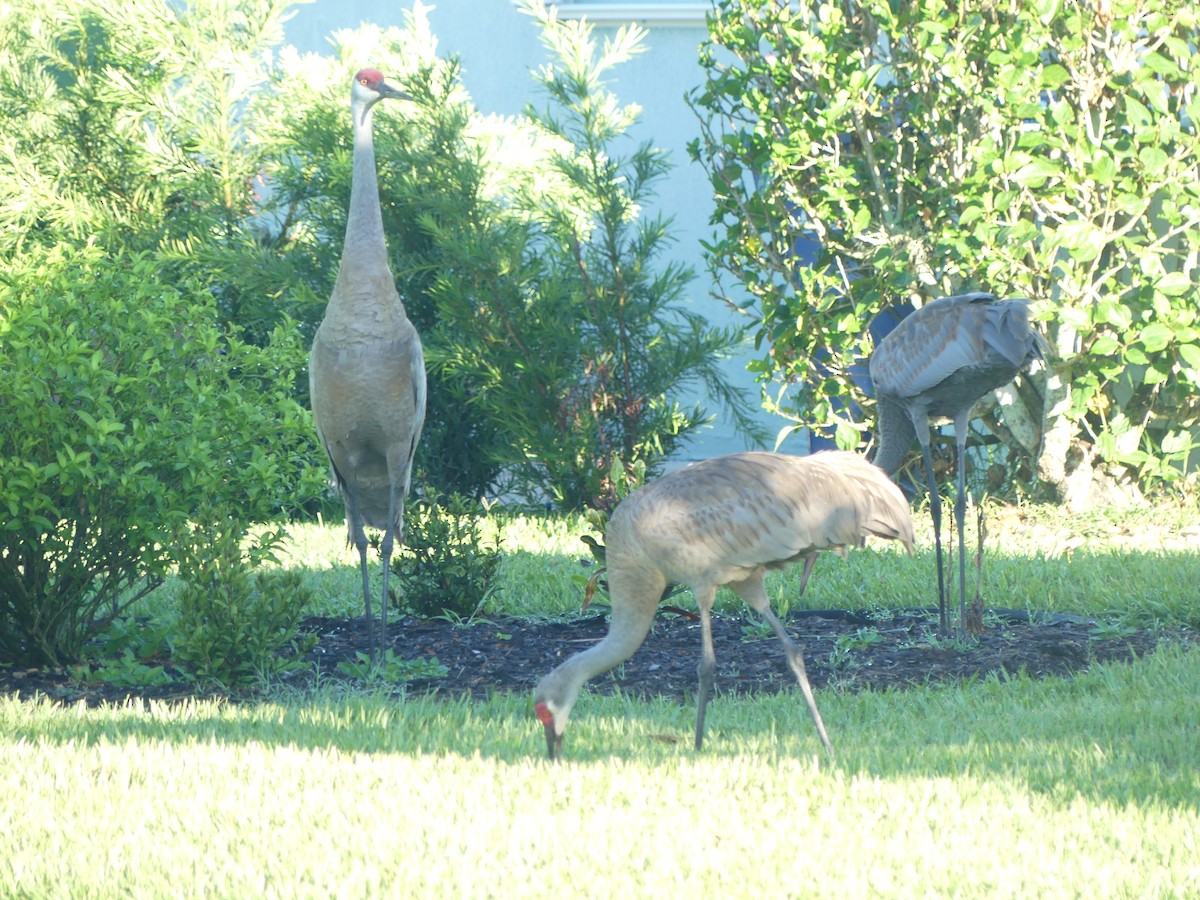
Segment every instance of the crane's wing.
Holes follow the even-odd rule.
[[[937,299],[909,315],[880,344],[871,358],[869,370],[878,393],[883,396],[910,398],[925,394],[964,369],[979,369],[1010,365],[1015,372],[1041,353],[1037,335],[1030,326],[1028,302],[1022,299],[998,300],[990,294],[975,293]]]
[[[904,541],[911,548],[913,530],[906,500],[881,470],[850,453],[827,453],[804,457],[765,453],[742,453],[706,460],[652,482],[618,506],[610,523],[610,555],[616,541],[661,567],[674,580],[692,584],[697,578],[723,583],[738,571],[785,564],[812,551],[860,545],[869,533]]]
[[[986,302],[992,298],[985,295],[969,295],[970,299],[955,297],[938,299],[918,309],[903,320],[877,347],[869,362],[869,372],[879,395],[904,398],[915,397],[927,392],[958,371],[971,365],[983,354],[982,327],[971,328],[972,321],[981,327]]]

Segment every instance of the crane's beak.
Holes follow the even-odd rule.
[[[400,99],[413,100],[414,98],[409,94],[392,86],[386,82],[381,82],[377,89],[379,93],[379,99]]]
[[[400,90],[385,82],[380,82],[375,89],[377,95],[371,99],[365,106],[363,110],[363,120],[365,121],[368,114],[375,104],[384,99],[400,99],[413,100],[414,98],[406,92]]]
[[[561,733],[557,735],[553,721],[545,723],[544,728],[547,742],[548,758],[552,761],[556,761],[561,757],[562,737]]]
[[[561,756],[562,736],[557,730],[554,716],[546,703],[538,702],[535,706],[535,712],[544,729],[547,745],[548,757],[551,761],[555,761]]]

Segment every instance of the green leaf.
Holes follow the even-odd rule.
[[[1179,296],[1197,289],[1197,285],[1186,272],[1169,272],[1155,282],[1155,289],[1168,296]]]
[[[1173,430],[1166,433],[1161,440],[1160,447],[1163,453],[1170,454],[1188,454],[1197,445],[1190,432],[1179,430]]]
[[[1148,174],[1157,175],[1165,169],[1170,158],[1166,151],[1156,145],[1141,148],[1138,155],[1140,161]]]
[[[1049,90],[1056,90],[1071,79],[1071,75],[1065,67],[1059,64],[1055,63],[1044,67],[1041,71],[1039,79],[1042,87]]]
[[[1039,157],[1033,159],[1024,165],[1010,176],[1013,181],[1024,187],[1043,187],[1048,179],[1057,177],[1061,175],[1061,167],[1050,160]]]
[[[1200,345],[1193,343],[1188,343],[1179,345],[1178,351],[1181,358],[1188,367],[1196,372],[1200,373]]]
[[[1089,333],[1092,326],[1092,317],[1087,311],[1072,307],[1065,307],[1059,310],[1058,314],[1060,321],[1077,332],[1084,333]]]
[[[1103,246],[1104,236],[1090,221],[1080,220],[1064,222],[1053,231],[1054,239],[1058,244],[1072,252],[1072,256],[1078,260],[1086,262],[1094,258]]]
[[[1096,315],[1096,322],[1110,325],[1119,330],[1124,330],[1130,327],[1133,321],[1133,313],[1117,299],[1110,297],[1106,297],[1098,303]]]
[[[839,421],[836,426],[835,441],[838,447],[845,450],[852,450],[857,447],[860,442],[862,437],[858,430],[854,426],[847,422],[843,421]]]
[[[1134,345],[1126,346],[1125,353],[1125,357],[1128,362],[1134,365],[1148,365],[1149,359],[1142,349]]]
[[[1180,77],[1181,73],[1179,66],[1174,60],[1159,52],[1140,55],[1139,62],[1147,72],[1151,72],[1169,79],[1174,79]]]
[[[1144,327],[1138,335],[1138,339],[1147,352],[1154,353],[1163,350],[1174,337],[1174,332],[1165,324],[1154,322]]]

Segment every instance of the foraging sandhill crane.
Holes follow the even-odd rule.
[[[916,436],[923,454],[936,546],[940,626],[942,632],[948,631],[941,536],[941,506],[930,446],[930,420],[944,416],[953,420],[957,449],[957,491],[955,511],[959,537],[959,636],[964,638],[965,614],[965,443],[971,409],[980,398],[1008,383],[1042,354],[1042,340],[1030,323],[1027,299],[1000,300],[988,293],[971,293],[936,299],[910,314],[878,345],[868,365],[877,401],[877,428],[879,444],[874,462],[890,475],[895,475]]]
[[[568,659],[542,679],[535,691],[535,712],[544,727],[549,758],[557,759],[570,713],[585,682],[629,658],[645,640],[666,585],[672,581],[692,588],[700,614],[702,637],[695,747],[700,750],[716,664],[710,615],[718,586],[727,585],[766,619],[782,643],[827,753],[833,752],[809,683],[802,653],[771,608],[764,586],[764,573],[804,560],[806,576],[818,551],[861,546],[868,534],[901,541],[911,552],[914,534],[909,505],[900,490],[882,471],[854,453],[831,451],[802,457],[755,452],[733,454],[700,462],[669,474],[637,490],[617,506],[607,526],[607,572],[612,615],[606,638]]]
[[[318,437],[327,453],[345,506],[349,541],[359,550],[365,615],[371,660],[377,658],[364,525],[383,530],[381,549],[383,581],[379,644],[386,642],[389,563],[397,535],[402,535],[404,498],[410,487],[413,460],[425,416],[426,380],[421,341],[404,308],[389,268],[379,198],[372,130],[372,107],[382,99],[412,99],[387,83],[378,69],[364,68],[355,75],[351,91],[354,142],[351,196],[342,259],[324,318],[315,335],[309,362],[311,404]]]

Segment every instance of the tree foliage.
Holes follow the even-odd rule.
[[[1014,459],[1032,459],[1041,480],[1069,498],[1088,493],[1096,462],[1158,484],[1184,471],[1197,421],[1200,341],[1194,297],[1200,234],[1198,13],[1188,4],[1121,0],[1100,4],[1045,0],[1030,5],[948,4],[944,0],[776,3],[771,0],[723,0],[710,19],[710,38],[701,50],[706,82],[691,97],[704,131],[691,150],[712,176],[719,230],[709,249],[709,262],[728,299],[752,316],[765,354],[757,366],[763,381],[780,387],[776,406],[802,424],[839,426],[839,441],[855,445],[872,408],[857,369],[873,347],[867,324],[883,310],[967,289],[1031,297],[1054,350],[1048,372],[1003,394],[1003,419],[986,417]],[[806,239],[821,246],[813,267],[802,267],[795,250]]]
[[[316,486],[308,461],[314,444],[305,414],[291,396],[291,378],[303,359],[303,349],[282,329],[268,348],[255,348],[218,327],[212,297],[197,284],[188,292],[162,281],[158,259],[148,254],[111,254],[89,247],[81,250],[32,250],[0,276],[0,472],[0,657],[50,665],[77,658],[88,638],[163,580],[175,565],[207,545],[207,530],[199,510],[218,510],[237,526],[271,519]]]
[[[305,354],[284,309],[275,307],[288,279],[256,218],[264,151],[255,139],[262,86],[270,71],[269,44],[281,39],[287,1],[170,4],[151,0],[73,0],[42,8],[27,4],[0,4],[0,113],[6,122],[0,150],[0,369],[6,388],[0,403],[0,492],[0,651],[6,658],[53,663],[77,658],[90,636],[159,583],[190,550],[204,546],[209,525],[199,511],[213,508],[236,528],[282,515],[319,489],[311,424],[291,394]]]
[[[276,51],[290,0],[172,3],[161,0],[72,0],[42,9],[0,2],[0,158],[0,511],[0,655],[37,663],[76,659],[87,640],[181,565],[197,576],[181,641],[209,673],[248,675],[296,608],[233,568],[216,594],[222,560],[204,565],[206,534],[218,533],[226,552],[250,523],[275,519],[319,493],[323,459],[303,408],[303,357],[334,280],[343,236],[352,161],[345,91],[354,67],[371,58],[417,97],[376,116],[385,220],[397,281],[430,351],[431,411],[419,463],[432,488],[475,494],[506,488],[580,507],[603,487],[610,451],[655,461],[681,444],[706,418],[703,408],[681,409],[673,396],[696,381],[723,390],[712,363],[733,336],[708,330],[679,306],[688,273],[659,261],[668,223],[641,220],[638,207],[667,168],[659,152],[641,146],[627,159],[609,151],[635,117],[604,90],[597,74],[634,51],[641,33],[625,32],[598,63],[588,33],[539,15],[568,76],[545,75],[563,116],[503,121],[478,116],[460,86],[456,61],[439,59],[423,11],[411,13],[407,30],[341,32],[335,60]]]
[[[205,279],[224,321],[237,324],[249,340],[262,345],[293,305],[287,296],[291,271],[272,246],[280,234],[258,217],[267,157],[259,136],[271,99],[265,88],[273,70],[272,45],[281,41],[289,0],[201,0],[182,5],[153,0],[74,0],[41,8],[28,4],[6,4],[0,23],[0,112],[7,124],[0,148],[9,165],[0,167],[0,253],[16,255],[34,246],[94,244],[112,250],[159,252],[164,277]]]

